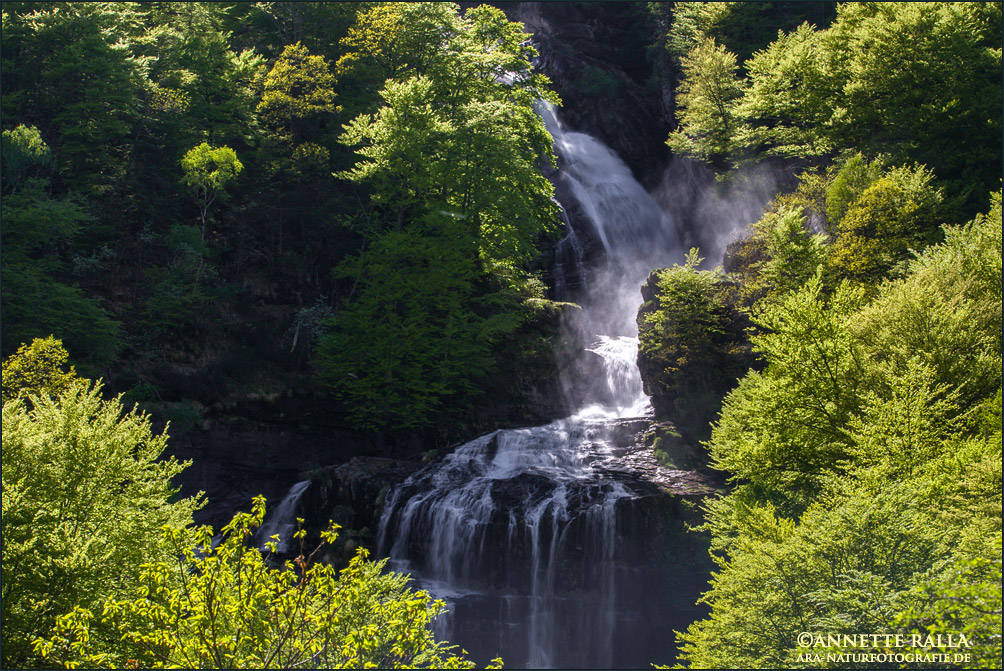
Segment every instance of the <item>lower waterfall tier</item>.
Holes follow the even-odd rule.
[[[451,612],[437,624],[439,636],[463,647],[481,664],[502,653],[507,666],[526,667],[632,668],[675,658],[672,629],[684,627],[698,614],[694,605],[711,569],[702,538],[685,531],[685,523],[697,521],[696,501],[713,490],[710,481],[695,472],[664,469],[639,442],[639,434],[650,425],[646,418],[598,418],[579,415],[541,427],[494,432],[462,446],[439,463],[429,465],[395,488],[385,507],[380,526],[381,554],[390,554],[392,569],[414,575],[418,586],[449,602]]]

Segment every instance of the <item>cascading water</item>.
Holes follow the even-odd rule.
[[[583,133],[565,131],[550,105],[539,110],[554,139],[555,150],[561,160],[559,179],[567,186],[566,193],[577,202],[583,216],[605,252],[605,261],[585,279],[583,290],[576,296],[583,308],[582,336],[587,338],[592,334],[634,336],[638,333],[635,318],[640,301],[639,288],[651,269],[668,265],[682,259],[678,234],[670,218],[634,178],[629,167],[611,150],[595,138]],[[571,229],[567,238],[580,245],[576,231]]]
[[[563,217],[567,233],[565,237],[557,244],[555,251],[554,274],[554,291],[558,300],[568,300],[574,292],[582,290],[585,274],[585,269],[583,261],[584,250],[575,231],[568,222],[567,217]]]
[[[605,264],[586,278],[574,229],[559,249],[557,289],[568,289],[562,282],[573,272],[583,310],[574,327],[589,353],[602,359],[605,377],[591,382],[602,387],[601,402],[588,405],[572,416],[541,427],[495,431],[459,447],[442,461],[418,472],[392,491],[383,510],[378,543],[396,570],[412,573],[420,586],[449,602],[452,612],[438,623],[438,635],[462,646],[482,662],[498,654],[511,666],[602,668],[645,665],[662,641],[637,644],[650,616],[641,602],[659,589],[638,574],[631,548],[619,542],[618,510],[642,494],[618,464],[651,410],[637,368],[637,329],[634,318],[641,301],[639,287],[651,269],[681,260],[681,254],[671,222],[613,152],[589,135],[564,131],[550,108],[541,110],[562,163],[561,173],[604,248]]]
[[[276,549],[277,554],[287,554],[293,549],[293,537],[297,529],[296,515],[301,498],[310,484],[310,480],[305,480],[294,484],[274,511],[270,512],[255,535],[255,539],[259,546],[263,546],[274,535],[278,535],[279,538]]]

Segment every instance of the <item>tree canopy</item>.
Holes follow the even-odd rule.
[[[709,504],[707,528],[713,532],[713,554],[720,567],[703,599],[712,609],[710,617],[694,624],[682,635],[684,663],[697,668],[740,666],[752,668],[794,666],[809,649],[799,646],[796,635],[802,631],[920,633],[939,631],[968,611],[974,619],[954,632],[966,631],[980,644],[972,650],[974,667],[992,666],[999,655],[1000,622],[980,616],[981,608],[1000,609],[994,568],[1000,561],[1001,196],[993,194],[993,209],[962,227],[945,227],[945,240],[908,262],[905,276],[879,284],[874,300],[863,300],[863,288],[844,284],[826,293],[819,273],[803,287],[763,304],[753,320],[762,330],[751,339],[767,366],[762,372],[750,372],[727,397],[709,444],[714,465],[730,474],[733,491]],[[941,594],[947,600],[922,617]]]
[[[446,606],[423,592],[407,588],[408,576],[382,571],[386,561],[370,562],[362,548],[342,571],[314,559],[325,543],[336,540],[335,526],[322,534],[322,545],[279,568],[270,565],[260,550],[244,542],[265,517],[265,501],[258,497],[250,513],[240,513],[221,531],[222,539],[214,544],[212,528],[202,527],[194,536],[181,528],[165,527],[165,540],[179,560],[146,564],[127,598],[105,602],[101,615],[80,607],[60,618],[55,635],[36,644],[45,659],[70,666],[85,665],[91,668],[332,668],[474,668],[453,647],[434,639],[429,624]],[[93,630],[108,626],[118,639],[116,645],[95,645]],[[303,530],[295,535],[302,548]],[[276,539],[267,544],[274,550]]]
[[[144,389],[159,400],[148,405],[156,413],[192,394],[203,408],[254,385],[255,367],[269,368],[271,377],[295,374],[306,388],[341,379],[329,388],[350,407],[367,390],[350,391],[356,377],[327,374],[332,365],[354,375],[359,363],[327,362],[314,351],[325,336],[349,338],[357,298],[386,313],[398,310],[365,286],[394,283],[377,272],[396,273],[373,249],[396,249],[401,241],[379,239],[392,232],[408,233],[418,245],[464,250],[475,259],[452,268],[466,285],[451,311],[450,324],[487,323],[486,335],[462,357],[469,372],[448,375],[449,383],[394,429],[430,424],[446,398],[468,397],[487,386],[499,359],[520,366],[522,346],[503,343],[518,327],[544,326],[538,275],[546,264],[537,248],[560,224],[551,186],[539,169],[553,162],[551,139],[533,108],[538,100],[558,101],[547,81],[531,64],[535,53],[521,27],[490,6],[462,9],[451,3],[7,3],[3,10],[4,261],[2,286],[4,355],[13,354],[21,344],[52,334],[66,342],[78,365],[104,377],[115,390]],[[309,341],[294,340],[299,312],[322,303],[327,314],[347,317],[318,327]],[[387,340],[394,360],[424,359],[421,345],[397,333]],[[439,334],[440,322],[416,323],[426,312],[404,310],[402,328]],[[185,383],[168,371],[188,355],[199,372]],[[428,221],[438,218],[457,240],[447,241]],[[230,366],[250,347],[256,366]],[[356,425],[365,413],[352,407],[343,416]],[[228,370],[222,376],[203,367],[209,361]]]
[[[538,100],[556,100],[543,76],[533,71],[530,60],[534,53],[518,24],[510,23],[499,10],[486,6],[471,9],[462,18],[455,8],[438,3],[390,3],[362,13],[344,41],[352,50],[338,62],[339,77],[386,77],[379,93],[382,103],[374,113],[362,113],[346,125],[340,141],[356,148],[358,162],[336,176],[368,187],[372,206],[358,225],[370,244],[360,255],[341,264],[339,274],[352,278],[358,291],[332,320],[333,332],[321,340],[317,363],[323,380],[352,405],[352,415],[361,425],[410,427],[427,424],[448,398],[453,406],[476,391],[481,379],[495,367],[491,347],[499,335],[515,330],[534,310],[519,307],[525,296],[541,300],[526,269],[535,258],[537,240],[555,231],[558,220],[552,187],[539,168],[553,162],[552,141],[534,107]]]
[[[119,400],[103,401],[100,386],[61,370],[67,355],[57,340],[37,341],[4,362],[3,447],[3,665],[17,667],[40,662],[31,645],[36,639],[48,636],[58,617],[76,608],[96,608],[106,598],[123,594],[138,578],[146,561],[168,560],[172,551],[161,542],[161,526],[168,525],[181,529],[192,523],[192,513],[200,507],[199,497],[178,498],[170,480],[188,464],[162,458],[168,436],[152,434],[149,418],[133,410],[124,414]],[[106,644],[110,642],[104,631],[95,633]]]
[[[190,464],[163,457],[168,435],[151,433],[150,418],[134,409],[124,413],[120,399],[101,400],[101,385],[76,377],[60,342],[52,338],[34,342],[3,362],[3,661],[6,668],[64,665],[68,668],[300,668],[306,664],[330,668],[473,668],[461,652],[435,639],[429,624],[446,609],[443,603],[408,587],[409,577],[384,571],[385,561],[371,562],[362,548],[343,570],[316,560],[323,544],[336,540],[336,526],[321,535],[324,542],[310,553],[277,567],[271,557],[279,538],[272,537],[266,554],[246,541],[265,516],[265,500],[257,497],[251,514],[238,513],[216,542],[211,527],[192,528],[192,514],[202,506],[202,494],[182,499],[170,480]],[[295,534],[302,553],[304,531]]]
[[[190,526],[200,500],[170,483],[185,465],[165,456],[168,418],[172,432],[257,413],[262,398],[279,398],[373,444],[448,443],[504,422],[497,413],[528,402],[558,371],[560,304],[548,300],[553,245],[562,223],[548,174],[559,167],[536,104],[560,102],[540,68],[552,68],[563,91],[598,106],[597,125],[618,115],[600,103],[615,95],[663,120],[672,152],[711,164],[724,184],[745,174],[777,178],[781,192],[729,247],[721,270],[700,270],[698,256],[650,275],[640,326],[640,357],[687,440],[706,439],[712,465],[730,477],[730,492],[708,505],[706,526],[719,567],[704,601],[711,613],[680,635],[690,666],[789,666],[799,664],[798,631],[964,632],[975,640],[975,665],[999,663],[1001,454],[1001,3],[635,3],[625,14],[624,39],[568,75],[560,45],[538,56],[525,29],[490,4],[428,2],[3,2],[0,39],[3,375],[3,665],[467,665],[463,655],[434,640],[428,625],[443,607],[360,554],[343,574],[310,558],[282,567],[243,542],[264,511],[237,517],[214,549],[212,531]]]
[[[917,162],[928,166],[946,186],[962,221],[985,205],[985,194],[999,185],[1001,120],[1001,8],[999,3],[841,3],[835,21],[823,30],[807,22],[779,36],[741,64],[747,77],[724,76],[737,66],[722,67],[719,63],[736,63],[734,56],[719,45],[713,59],[706,40],[692,45],[684,58],[684,77],[677,113],[680,127],[670,139],[673,147],[723,167],[725,150],[735,162],[757,161],[768,155],[817,163],[827,161],[846,150],[860,151],[872,159],[883,153],[896,163]],[[714,113],[697,114],[697,109],[718,110]],[[705,81],[722,82],[709,89]],[[701,139],[713,135],[714,144]]]

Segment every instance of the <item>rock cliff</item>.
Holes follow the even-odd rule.
[[[541,2],[498,2],[493,4],[503,9],[511,20],[523,23],[539,53],[538,67],[550,77],[563,102],[562,118],[571,129],[595,136],[616,151],[633,170],[637,179],[647,186],[652,186],[669,158],[669,151],[665,143],[671,124],[664,102],[664,70],[660,47],[654,46],[658,40],[655,20],[644,2],[599,2],[577,3]]]
[[[645,391],[651,398],[657,422],[671,422],[684,444],[695,446],[710,437],[711,423],[718,415],[724,397],[744,374],[757,364],[745,331],[750,325],[747,315],[737,309],[727,282],[720,280],[702,295],[697,292],[680,292],[671,297],[665,296],[660,284],[660,270],[653,270],[642,290],[644,301],[638,312],[639,340],[638,364]],[[690,453],[677,446],[677,457],[692,464]],[[666,446],[679,442],[670,433],[663,436]],[[654,315],[659,319],[655,323],[648,318]]]

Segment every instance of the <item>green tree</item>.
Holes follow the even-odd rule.
[[[741,66],[756,52],[764,48],[777,37],[778,30],[791,30],[808,21],[823,29],[836,16],[836,2],[806,2],[754,2],[677,2],[673,4],[671,23],[666,38],[666,48],[675,59],[680,59],[705,38],[711,37],[735,54]]]
[[[799,288],[814,277],[826,258],[825,234],[811,232],[803,209],[783,203],[768,212],[758,221],[752,225],[754,235],[763,241],[763,247],[767,258],[756,267],[757,279],[743,287],[744,291],[763,294],[767,299],[775,299]]]
[[[520,25],[508,22],[500,11],[486,6],[471,9],[462,20],[454,7],[427,3],[407,8],[407,13],[425,12],[415,23],[429,29],[431,20],[442,21],[447,40],[433,61],[426,62],[424,47],[414,58],[424,66],[404,68],[402,78],[387,82],[381,95],[385,103],[375,115],[360,115],[348,125],[341,141],[349,145],[362,145],[356,152],[362,160],[338,176],[370,186],[374,202],[386,211],[385,224],[399,230],[408,220],[419,221],[427,213],[447,212],[466,222],[486,264],[513,268],[533,257],[537,236],[556,229],[557,211],[552,200],[553,188],[538,170],[541,163],[553,162],[552,141],[534,107],[538,100],[557,101],[544,77],[532,71],[533,48],[527,45]],[[394,18],[393,30],[403,29]],[[366,29],[377,32],[381,23]]]
[[[750,82],[735,112],[742,126],[736,130],[736,144],[746,156],[776,155],[817,160],[834,150],[835,143],[829,128],[834,109],[840,99],[840,86],[846,66],[837,53],[827,49],[824,34],[816,31],[806,23],[789,33],[781,35],[765,49],[757,53],[746,64]]]
[[[234,41],[244,47],[252,47],[270,60],[279,56],[285,47],[301,42],[310,53],[322,55],[328,62],[335,63],[343,52],[339,44],[360,13],[368,10],[375,4],[370,2],[336,3],[317,1],[306,2],[283,0],[255,3],[251,5],[235,5],[227,8],[227,27],[234,35]]]
[[[483,5],[460,16],[456,6],[446,3],[387,3],[363,13],[343,43],[352,50],[337,63],[339,81],[354,77],[379,82],[381,106],[373,113],[360,114],[347,125],[340,142],[357,148],[355,165],[335,175],[362,186],[372,203],[351,222],[368,242],[364,252],[340,265],[338,275],[352,278],[355,291],[318,349],[317,366],[322,379],[350,404],[356,424],[387,428],[427,425],[449,398],[453,410],[460,413],[494,365],[495,346],[536,313],[532,303],[542,299],[528,266],[535,258],[539,238],[556,230],[558,220],[552,187],[539,168],[554,161],[552,141],[534,107],[540,99],[556,102],[546,79],[532,70],[533,51],[519,25],[509,22],[501,11]]]
[[[322,545],[280,568],[271,567],[259,550],[245,542],[265,516],[264,499],[258,497],[250,514],[240,513],[222,530],[223,540],[211,550],[213,531],[205,526],[197,532],[194,546],[189,532],[167,527],[164,536],[179,560],[148,563],[127,598],[106,601],[101,617],[81,608],[60,619],[57,635],[37,646],[48,661],[99,668],[143,667],[148,668],[474,668],[445,643],[435,641],[428,625],[446,609],[442,601],[433,601],[426,592],[407,589],[408,576],[382,571],[386,561],[368,562],[362,549],[342,571],[313,560],[323,545],[336,539],[335,527],[322,534]],[[100,623],[112,627],[121,640],[109,649],[93,645],[90,631]],[[303,530],[294,534],[302,546]]]
[[[716,44],[713,38],[707,38],[687,53],[682,62],[684,77],[678,89],[677,116],[679,127],[670,137],[667,143],[676,153],[703,158],[713,163],[719,163],[731,154],[733,138],[736,132],[735,107],[743,92],[743,83],[738,79],[736,57],[723,46]]]
[[[718,27],[726,18],[732,9],[731,5],[739,3],[686,2],[677,2],[673,8],[670,26],[666,36],[666,48],[679,62],[693,49],[706,40],[720,37]]]
[[[828,301],[821,300],[819,277],[802,289],[766,306],[756,320],[766,331],[752,339],[768,365],[762,373],[750,373],[727,399],[710,445],[717,466],[729,470],[736,486],[728,495],[707,505],[713,554],[720,568],[703,600],[713,608],[710,616],[681,633],[683,663],[695,667],[779,668],[799,664],[798,633],[970,633],[984,637],[973,665],[996,664],[994,641],[1000,630],[999,579],[1001,506],[1000,425],[1001,325],[1000,194],[993,194],[991,212],[962,227],[945,227],[945,239],[908,263],[905,277],[881,284],[873,301],[862,303],[859,291],[842,286]]]
[[[149,58],[147,90],[143,100],[146,104],[147,124],[154,137],[140,149],[155,150],[159,141],[168,144],[171,157],[178,155],[202,138],[214,145],[228,144],[239,147],[253,143],[256,135],[255,104],[260,93],[263,59],[253,48],[239,50],[232,47],[233,35],[225,28],[229,7],[219,3],[161,2],[143,6],[141,27],[136,33],[133,50],[142,57]]]
[[[861,196],[864,191],[882,176],[881,166],[878,161],[867,162],[860,152],[844,162],[839,169],[826,189],[825,200],[825,213],[829,230],[832,231],[840,222],[852,204]]]
[[[341,257],[345,243],[325,240],[323,223],[319,226],[317,212],[325,212],[332,223],[350,212],[355,199],[348,197],[347,188],[331,181],[332,162],[341,168],[350,162],[350,153],[338,146],[340,106],[335,104],[338,87],[326,56],[313,54],[300,40],[284,48],[262,81],[262,95],[257,111],[264,133],[254,159],[259,167],[255,188],[267,195],[259,211],[263,223],[255,228],[271,233],[275,248],[269,254],[280,268],[297,267],[316,262],[317,248],[329,247],[336,257]],[[310,3],[306,4],[272,3],[265,11],[283,26],[283,33],[300,33],[304,42],[336,41],[349,27],[345,24],[364,6],[338,7],[336,3]],[[324,14],[341,27],[335,34],[326,26],[314,36],[294,27],[297,21],[321,21]],[[322,259],[317,272],[328,272],[330,259]],[[329,45],[327,53],[336,50]]]
[[[783,668],[797,665],[799,653],[819,652],[797,646],[799,632],[905,634],[916,631],[983,635],[981,654],[993,649],[994,636],[1000,629],[998,596],[986,571],[960,573],[954,566],[991,566],[999,560],[1000,494],[999,443],[986,434],[964,439],[956,434],[962,412],[951,394],[933,382],[930,369],[920,365],[891,380],[891,394],[872,397],[854,423],[851,452],[856,456],[846,475],[830,479],[823,494],[795,522],[766,504],[731,495],[711,506],[711,527],[715,532],[715,556],[720,568],[703,600],[712,606],[712,618],[693,624],[682,637],[684,660],[693,667]],[[823,667],[847,668],[848,663],[829,660]],[[977,665],[994,663],[991,658],[973,660]],[[970,616],[965,623],[957,618],[963,611]],[[881,644],[867,652],[884,652]],[[828,652],[866,652],[860,649]]]
[[[922,637],[926,642],[928,635],[959,638],[960,633],[975,645],[965,651],[972,657],[967,668],[999,668],[1002,654],[1001,637],[1001,605],[1002,601],[1001,542],[996,538],[996,555],[962,559],[938,577],[927,581],[919,588],[925,596],[912,604],[910,608],[897,616],[894,624]],[[956,652],[943,645],[926,647],[914,647],[908,651],[923,654],[937,653],[948,654]]]
[[[336,73],[340,86],[348,95],[343,99],[350,115],[373,111],[376,93],[385,86],[388,79],[402,80],[412,76],[448,76],[448,57],[452,40],[462,31],[456,4],[440,2],[387,2],[372,4],[359,14],[340,44],[343,54],[336,63]]]
[[[380,94],[386,104],[376,116],[362,115],[347,125],[341,141],[350,145],[367,144],[356,151],[364,159],[339,176],[352,181],[365,183],[369,186],[376,204],[392,208],[395,230],[400,230],[407,219],[420,214],[431,194],[437,194],[437,186],[443,183],[443,149],[449,140],[450,126],[434,111],[435,101],[431,79],[415,78],[399,83],[390,80]]]
[[[59,340],[49,335],[48,339],[34,339],[30,345],[22,345],[15,354],[5,359],[2,366],[2,400],[6,402],[22,395],[36,395],[59,396],[69,389],[72,384],[78,379],[73,366],[65,369],[69,356]]]
[[[868,186],[849,206],[839,221],[833,225],[834,240],[828,251],[827,267],[836,277],[874,286],[911,254],[911,250],[922,249],[936,240],[940,232],[938,225],[941,212],[942,190],[932,186],[933,175],[922,167],[893,169],[887,175]]]
[[[4,10],[4,40],[8,54],[17,53],[17,66],[5,75],[5,93],[13,89],[13,96],[4,95],[3,110],[5,117],[19,119],[39,129],[52,144],[58,170],[73,187],[92,190],[97,195],[110,193],[120,188],[119,182],[125,178],[139,118],[139,103],[145,80],[142,61],[133,58],[130,47],[137,17],[128,4],[72,2],[66,3],[15,6]]]
[[[848,50],[849,65],[840,103],[834,117],[836,135],[849,145],[874,152],[889,151],[897,162],[915,161],[929,166],[941,179],[953,181],[951,191],[958,195],[969,189],[970,207],[999,184],[999,171],[983,167],[1000,164],[1001,109],[1001,4],[982,6],[966,3],[897,3],[869,5],[850,3],[840,8],[838,23],[833,26],[835,48]]]
[[[832,165],[824,171],[808,170],[800,174],[795,192],[778,195],[760,220],[748,226],[744,236],[730,244],[725,264],[742,304],[751,307],[766,299],[773,300],[801,286],[822,267],[824,271],[824,289],[828,294],[841,280],[850,280],[873,296],[881,280],[904,273],[907,260],[940,238],[941,230],[938,226],[943,212],[943,189],[935,184],[932,173],[923,166],[886,166],[882,160],[868,161],[859,153]]]
[[[305,122],[318,115],[335,113],[335,104],[334,78],[323,56],[312,56],[299,42],[285,48],[282,54],[265,77],[262,98],[257,108],[259,114],[267,123],[278,128],[289,128],[294,140],[302,140]]]
[[[234,38],[227,29],[228,5],[217,3],[160,2],[128,5],[138,14],[135,28],[129,35],[129,46],[134,58],[145,65],[146,80],[138,98],[140,114],[130,168],[122,183],[126,190],[116,209],[102,214],[102,219],[116,222],[115,231],[109,234],[113,247],[138,246],[138,266],[160,261],[164,251],[156,249],[157,238],[181,222],[187,187],[178,180],[177,164],[190,149],[205,141],[212,146],[232,146],[244,159],[254,161],[247,148],[260,142],[255,106],[260,96],[263,60],[253,48],[241,49],[233,46]],[[134,267],[130,271],[142,275],[146,268]],[[141,285],[139,294],[146,293]]]
[[[937,572],[951,556],[963,530],[938,518],[924,492],[950,486],[949,473],[940,473],[936,483],[929,481],[890,482],[864,476],[847,491],[815,504],[800,517],[798,524],[775,514],[769,507],[757,506],[743,510],[729,526],[736,539],[728,544],[728,553],[715,556],[720,568],[703,600],[712,606],[712,618],[695,623],[681,636],[683,661],[691,668],[789,668],[797,666],[800,652],[818,652],[798,647],[799,632],[905,634],[904,628],[893,625],[899,613],[919,605],[915,590],[919,576]],[[866,664],[824,663],[818,666],[833,668],[867,668]],[[853,652],[883,652],[880,648]]]
[[[229,35],[221,29],[225,6],[215,3],[26,3],[4,6],[4,58],[18,65],[4,69],[4,116],[37,126],[52,147],[56,163],[53,183],[60,196],[69,189],[86,196],[101,225],[94,236],[119,245],[134,225],[159,226],[176,211],[177,184],[170,181],[174,171],[164,164],[179,160],[186,150],[203,140],[242,148],[255,134],[253,85],[262,59],[250,50],[236,54],[229,46]]]
[[[187,152],[180,162],[184,173],[182,183],[191,190],[200,209],[201,239],[205,241],[208,210],[229,184],[234,181],[243,169],[243,165],[238,159],[234,150],[226,146],[215,148],[204,142]]]
[[[764,306],[752,318],[762,332],[752,337],[753,349],[768,362],[764,372],[750,372],[725,399],[720,419],[714,427],[710,447],[714,467],[728,471],[740,490],[750,490],[758,497],[765,497],[779,507],[784,515],[797,515],[820,490],[826,475],[840,470],[849,442],[846,423],[860,408],[858,389],[862,375],[857,344],[846,322],[863,304],[862,291],[842,285],[830,298],[825,298],[819,274],[800,289]]]
[[[139,579],[142,564],[169,559],[172,549],[162,544],[161,527],[167,524],[181,529],[192,522],[192,514],[200,505],[196,498],[175,499],[178,491],[169,481],[187,465],[161,457],[166,445],[166,435],[152,435],[149,418],[134,411],[124,414],[118,400],[102,401],[99,384],[71,384],[55,397],[31,394],[4,401],[2,485],[4,530],[2,606],[4,667],[13,668],[41,663],[32,650],[34,640],[49,636],[57,618],[77,608],[95,609],[109,596],[119,596]],[[101,628],[93,633],[103,646],[114,641]]]
[[[946,183],[957,222],[969,217],[982,205],[981,198],[999,183],[1001,115],[1000,49],[1001,9],[998,3],[842,3],[835,23],[820,32],[806,24],[778,39],[746,62],[750,83],[736,112],[742,124],[735,140],[751,158],[766,154],[819,162],[846,150],[860,151],[871,158],[886,153],[893,164],[922,163]]]
[[[681,82],[680,126],[671,145],[724,168],[724,142],[696,142],[712,129],[722,138],[727,127],[731,157],[747,163],[770,155],[823,165],[845,151],[860,151],[872,159],[884,153],[893,164],[924,163],[946,184],[947,202],[958,224],[986,205],[981,198],[1000,181],[1001,83],[1000,79],[1002,10],[999,3],[841,3],[835,21],[820,31],[808,22],[784,33],[741,63],[748,79],[730,109],[720,105],[718,113],[693,116],[689,107],[694,85],[688,72]],[[740,2],[707,7],[702,3],[680,3],[678,21],[670,33],[669,48],[699,50],[712,38],[736,52],[741,41],[727,24],[742,14],[760,10],[732,7]],[[731,110],[727,125],[722,109]]]
[[[872,380],[880,381],[894,371],[904,370],[910,360],[918,357],[935,371],[937,381],[960,391],[963,404],[975,407],[999,387],[1002,360],[1001,337],[1002,323],[1000,299],[1002,279],[1001,262],[1001,196],[998,192],[992,195],[993,206],[988,215],[980,215],[963,227],[944,226],[945,242],[928,248],[919,258],[909,261],[907,277],[880,290],[879,295],[849,324],[855,340],[866,347],[867,356],[862,362]]]
[[[10,194],[15,193],[33,168],[50,166],[52,162],[51,152],[48,146],[41,137],[37,128],[27,127],[22,124],[13,130],[5,130],[2,134],[1,152],[3,167],[3,181]]]
[[[50,195],[47,180],[29,179],[13,194],[5,194],[3,198],[4,220],[3,263],[0,267],[0,303],[3,309],[4,325],[2,342],[4,353],[11,354],[22,343],[53,334],[68,345],[81,360],[94,364],[107,363],[119,348],[119,322],[113,320],[97,301],[72,284],[65,258],[86,227],[93,222],[93,216],[76,200],[56,198]]]
[[[336,114],[334,78],[325,59],[321,56],[310,55],[305,47],[297,43],[286,47],[265,78],[262,99],[257,108],[260,118],[268,129],[261,154],[271,181],[287,192],[297,192],[304,197],[304,215],[317,206],[316,197],[310,198],[309,192],[316,189],[321,180],[330,180],[330,167],[331,153],[327,147],[316,141],[329,142],[329,136],[321,131]],[[279,229],[277,250],[281,256],[283,248],[282,228],[285,217],[281,211],[275,215]]]
[[[478,300],[474,286],[479,276],[475,250],[469,240],[455,234],[459,224],[449,221],[431,223],[428,231],[409,229],[384,235],[358,257],[343,266],[342,271],[358,279],[357,296],[333,319],[333,332],[321,340],[316,367],[322,380],[333,387],[348,403],[355,423],[368,428],[426,426],[448,400],[453,410],[461,410],[477,388],[476,380],[493,366],[490,346],[493,335],[490,322],[476,312]]]

